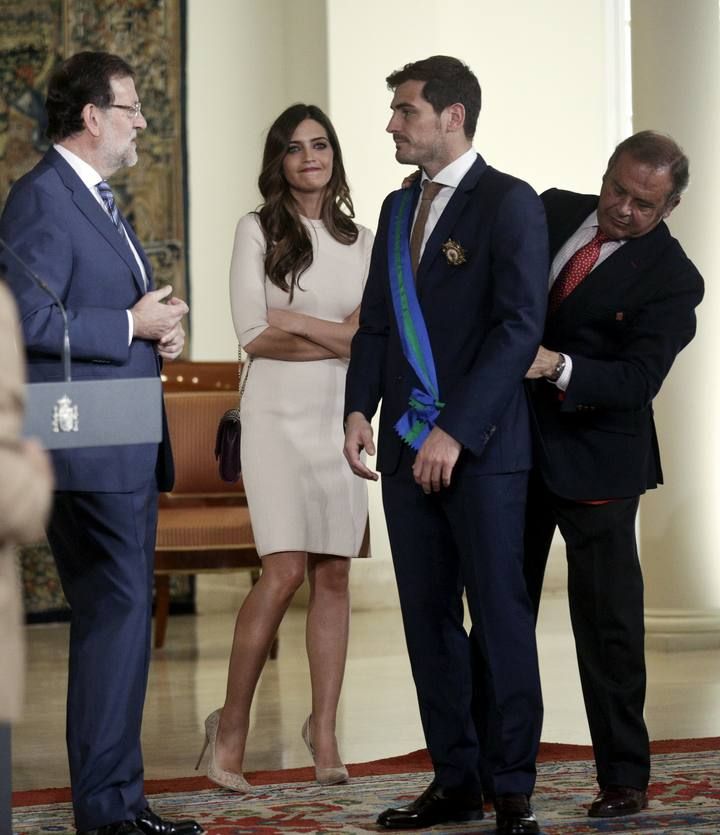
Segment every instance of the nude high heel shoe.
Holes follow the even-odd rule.
[[[221,709],[217,709],[207,716],[205,723],[205,741],[194,770],[198,770],[206,750],[210,745],[210,751],[207,772],[207,777],[213,782],[222,787],[241,793],[250,793],[254,790],[243,775],[221,769],[217,764],[215,753],[215,745],[220,717]]]
[[[305,721],[302,728],[301,734],[315,765],[316,780],[319,784],[324,786],[335,785],[347,782],[349,776],[347,768],[343,765],[335,767],[319,767],[315,762],[315,751],[313,746],[310,727],[311,719],[311,714]]]

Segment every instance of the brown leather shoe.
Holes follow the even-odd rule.
[[[646,791],[626,786],[608,786],[600,791],[588,810],[588,817],[613,817],[634,814],[639,812],[648,807],[647,795]]]

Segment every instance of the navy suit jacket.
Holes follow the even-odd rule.
[[[529,468],[531,452],[527,406],[522,380],[540,344],[547,300],[547,235],[543,207],[537,195],[525,182],[490,168],[479,155],[445,208],[428,241],[419,265],[416,285],[433,352],[443,408],[436,424],[464,446],[463,461],[483,473],[513,472]],[[353,340],[346,386],[345,415],[357,410],[371,419],[382,397],[377,466],[386,475],[396,470],[403,444],[393,425],[407,409],[410,392],[419,382],[403,353],[392,305],[388,273],[388,224],[392,193],[382,206],[369,275],[361,306],[359,329]],[[441,247],[451,238],[465,250],[466,263],[450,265]],[[421,186],[414,184],[416,202]]]
[[[153,342],[134,338],[128,346],[128,311],[145,292],[141,272],[131,250],[106,213],[66,161],[52,148],[42,160],[12,187],[0,221],[0,234],[40,278],[54,290],[68,311],[73,380],[113,379],[158,376],[161,366]],[[169,489],[172,482],[172,461],[166,429],[159,456],[157,444],[145,444],[52,451],[57,490],[104,492],[124,492],[141,488],[157,473],[160,489]],[[7,278],[19,306],[28,360],[29,382],[62,380],[60,353],[63,340],[62,316],[50,297],[19,272],[11,269]],[[151,290],[152,270],[129,223],[124,226],[144,264]]]
[[[680,350],[694,337],[696,326],[695,307],[702,301],[704,286],[701,276],[663,221],[648,234],[631,239],[593,270],[547,321],[543,343],[548,349],[565,353],[572,358],[572,376],[563,400],[558,398],[558,388],[541,379],[530,384],[534,417],[537,464],[550,491],[566,498],[581,500],[633,497],[662,482],[662,472],[651,404]],[[597,205],[598,197],[551,189],[542,195],[548,219],[551,259]]]

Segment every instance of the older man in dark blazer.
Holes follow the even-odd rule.
[[[172,485],[172,457],[166,436],[161,444],[138,444],[53,451],[57,493],[47,534],[72,611],[67,720],[67,740],[76,828],[108,835],[196,835],[201,829],[194,821],[164,822],[148,808],[144,793],[140,732],[149,664],[153,566],[158,490]],[[137,163],[136,139],[145,126],[130,67],[119,56],[84,51],[65,61],[51,78],[47,95],[48,135],[55,143],[42,160],[12,188],[0,222],[0,234],[62,301],[67,311],[74,379],[97,380],[159,376],[161,359],[178,357],[185,340],[181,320],[188,308],[180,299],[169,299],[170,288],[153,289],[151,267],[133,230],[119,212],[106,179],[123,167]],[[62,380],[59,354],[63,341],[63,320],[57,305],[20,272],[11,270],[7,278],[18,302],[26,345],[30,381]]]
[[[530,594],[537,612],[548,553],[556,526],[566,540],[569,600],[583,691],[595,755],[600,792],[588,811],[591,817],[608,817],[636,813],[646,806],[650,764],[648,735],[643,716],[646,681],[644,656],[643,585],[635,538],[635,519],[640,495],[663,481],[651,404],[675,358],[696,333],[695,309],[703,297],[703,279],[663,222],[678,204],[688,181],[688,160],[671,138],[646,130],[623,141],[610,158],[599,197],[552,189],[542,195],[548,218],[551,259],[549,308],[543,343],[528,373],[534,418],[536,467],[531,476],[527,510],[525,570]]]
[[[530,807],[542,713],[532,613],[522,577],[522,529],[530,448],[528,415],[522,379],[540,341],[546,306],[547,242],[544,216],[539,198],[526,183],[491,168],[471,147],[480,105],[480,88],[473,73],[457,59],[437,56],[407,66],[387,79],[394,92],[390,125],[398,161],[422,166],[422,176],[410,188],[391,194],[383,205],[347,377],[345,454],[355,474],[368,478],[378,477],[361,461],[360,450],[375,451],[370,421],[382,397],[377,465],[383,477],[383,499],[409,652],[424,730],[435,773],[433,783],[412,804],[383,811],[377,822],[388,828],[424,827],[445,821],[477,819],[483,816],[483,791],[495,798],[498,833],[527,833],[539,831]],[[463,629],[463,588],[474,626],[470,638]]]

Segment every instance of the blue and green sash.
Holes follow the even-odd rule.
[[[409,409],[397,422],[394,427],[404,442],[418,451],[433,426],[444,404],[439,399],[439,391],[434,360],[425,322],[417,297],[411,263],[409,244],[410,213],[413,199],[413,189],[402,189],[395,195],[391,208],[388,243],[388,266],[393,305],[404,354],[422,384],[422,388],[412,388],[409,400]]]

